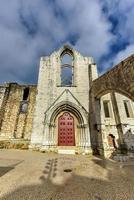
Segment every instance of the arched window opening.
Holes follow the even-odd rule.
[[[73,83],[73,58],[72,54],[69,53],[71,52],[64,52],[66,53],[62,53],[61,58],[61,85],[64,86],[71,86]]]
[[[61,59],[61,60],[62,65],[66,65],[65,64],[72,66],[73,59],[72,56],[67,53],[63,55]]]
[[[115,136],[113,134],[109,134],[108,137],[108,143],[110,147],[114,147],[116,149],[117,148],[115,140]]]
[[[26,113],[28,109],[28,103],[26,102],[21,102],[20,107],[20,112],[22,113]]]

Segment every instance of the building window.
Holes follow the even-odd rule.
[[[29,88],[28,87],[24,89],[23,92],[23,100],[27,100],[29,95]]]
[[[26,113],[28,110],[28,101],[29,93],[29,89],[27,86],[25,89],[24,87],[23,94],[23,98],[21,102],[20,103],[20,113]]]
[[[124,100],[124,106],[127,118],[132,118],[133,117],[133,113],[131,105],[129,100]]]
[[[28,109],[28,102],[21,102],[20,107],[20,112],[22,113],[26,113]]]
[[[110,101],[103,101],[103,105],[104,109],[105,118],[110,118],[111,117],[110,106]]]
[[[66,50],[66,51],[62,53],[61,58],[61,85],[64,86],[69,86],[73,85],[73,55],[70,51]]]

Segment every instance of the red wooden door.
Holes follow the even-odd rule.
[[[74,119],[68,112],[64,112],[66,113],[62,113],[64,114],[58,118],[58,145],[61,146],[74,146],[75,144],[75,136],[74,123]]]

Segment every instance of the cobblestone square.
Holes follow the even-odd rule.
[[[73,155],[62,155],[51,153],[44,154],[39,152],[16,150],[0,150],[0,199],[3,200],[71,200],[134,200],[134,174],[133,176],[134,167],[133,162],[129,163],[128,162],[120,163],[110,160],[103,160],[103,159],[91,156]]]

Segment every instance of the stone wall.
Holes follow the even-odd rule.
[[[4,117],[5,107],[8,96],[8,91],[9,91],[7,86],[5,85],[1,85],[0,88],[0,129],[1,131],[2,122]]]
[[[1,124],[0,125],[0,140],[17,139],[23,139],[30,140],[32,128],[32,124],[34,108],[36,93],[36,86],[32,85],[20,85],[16,83],[11,83],[7,84],[4,84],[6,85],[0,87],[3,92],[3,94],[1,91],[1,99],[0,104],[1,102],[0,113],[0,120]],[[25,88],[29,88],[29,94],[27,100],[23,101],[23,93]],[[22,103],[25,103],[27,107],[25,112],[22,112],[21,109]]]
[[[1,108],[3,101],[6,88],[2,85],[0,87],[0,108]]]

